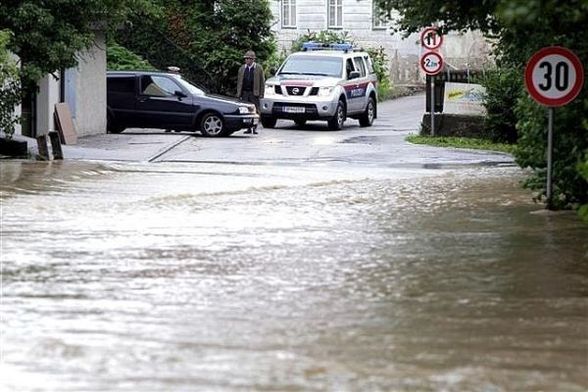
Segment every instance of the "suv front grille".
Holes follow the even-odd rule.
[[[303,95],[306,89],[306,87],[290,86],[286,86],[286,88],[288,95],[299,96]]]

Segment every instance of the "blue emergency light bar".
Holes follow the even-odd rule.
[[[302,47],[303,51],[322,50],[340,50],[346,52],[353,50],[353,45],[350,43],[322,43],[310,41],[303,43]]]

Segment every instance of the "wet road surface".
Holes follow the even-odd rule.
[[[353,127],[338,133],[316,134],[283,126],[256,139],[263,147],[237,148],[236,139],[217,140],[171,135],[180,143],[171,149],[143,150],[141,154],[157,159],[126,162],[67,160],[63,162],[3,161],[0,166],[1,202],[2,320],[0,390],[15,391],[500,391],[585,391],[588,387],[588,227],[570,213],[544,214],[520,185],[522,170],[501,162],[505,155],[424,148],[420,159],[396,144],[362,143],[351,151],[333,140],[374,137],[402,141],[405,129],[367,131]],[[200,150],[203,163],[187,162]],[[140,132],[119,135],[136,141]],[[402,151],[386,160],[393,150]]]

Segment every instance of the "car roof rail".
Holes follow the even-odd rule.
[[[303,43],[302,48],[303,51],[324,50],[340,50],[345,52],[345,53],[356,50],[351,43],[323,43],[311,41]]]

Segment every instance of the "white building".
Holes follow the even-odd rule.
[[[419,64],[419,59],[422,52],[420,44],[420,34],[411,34],[407,39],[398,34],[391,34],[390,22],[379,17],[373,0],[271,0],[270,5],[275,21],[273,26],[280,48],[289,50],[293,41],[302,35],[327,30],[347,33],[355,43],[365,48],[383,48],[390,61],[390,79],[397,84],[422,83],[423,77]],[[479,33],[470,32],[466,34],[451,34],[445,37],[440,51],[448,65],[455,68],[479,68],[491,63],[488,44]]]
[[[56,130],[56,125],[54,120],[55,104],[61,102],[66,102],[69,107],[74,125],[78,136],[106,133],[106,47],[104,34],[97,31],[94,45],[89,49],[82,52],[78,55],[78,63],[76,67],[49,74],[39,81],[39,88],[38,92],[26,98],[17,110],[17,114],[22,114],[21,124],[17,125],[15,133],[30,137],[34,137]]]

